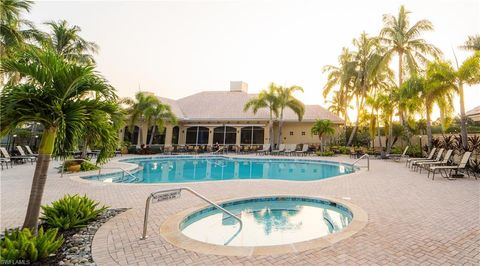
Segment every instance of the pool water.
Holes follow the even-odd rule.
[[[188,237],[200,241],[218,245],[235,246],[266,246],[287,244],[314,239],[338,232],[347,227],[353,217],[349,209],[337,203],[321,199],[297,197],[264,197],[231,202],[220,205],[241,219],[243,224],[242,228],[237,220],[213,207],[205,208],[186,217],[180,225],[180,230]]]
[[[353,167],[347,164],[343,164],[334,162],[293,159],[268,159],[246,158],[236,158],[221,156],[172,156],[168,157],[135,158],[123,161],[140,165],[140,170],[133,172],[134,177],[121,173],[82,177],[86,179],[108,182],[131,183],[170,183],[193,182],[224,180],[255,179],[274,179],[303,181],[316,180],[349,173],[354,171]]]

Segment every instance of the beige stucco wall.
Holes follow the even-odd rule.
[[[298,144],[307,143],[316,144],[320,143],[318,135],[313,135],[310,133],[314,123],[312,122],[284,122],[282,129],[282,143],[289,144]],[[274,130],[275,142],[277,142],[278,134],[278,128],[276,123]],[[324,143],[329,141],[330,137],[323,137]],[[339,127],[338,124],[336,127],[338,132]],[[289,134],[292,132],[293,135]]]

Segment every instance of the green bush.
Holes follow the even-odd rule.
[[[99,168],[98,166],[92,163],[85,161],[81,163],[80,170],[83,171],[87,171],[98,170]]]
[[[320,156],[334,156],[335,153],[332,151],[331,151],[319,152],[319,151],[315,153],[317,154],[315,155]]]
[[[37,235],[33,235],[31,231],[27,228],[21,230],[17,229],[11,232],[5,231],[5,238],[0,240],[0,246],[1,250],[0,255],[0,264],[5,265],[14,264],[20,260],[27,260],[31,263],[47,258],[51,254],[57,251],[63,243],[64,239],[62,235],[57,235],[58,229],[54,228],[48,229],[45,233],[42,226],[40,228]]]
[[[49,227],[58,228],[62,230],[66,230],[74,228],[81,228],[86,226],[91,221],[96,219],[98,215],[102,213],[107,207],[103,206],[98,208],[99,202],[96,202],[86,196],[72,195],[65,195],[62,199],[52,202],[51,206],[42,206],[42,216],[41,218]]]

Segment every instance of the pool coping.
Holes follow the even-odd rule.
[[[233,198],[220,201],[219,205],[232,201],[243,200],[265,197],[298,197],[330,201],[338,203],[349,209],[353,216],[351,223],[346,228],[339,232],[315,239],[287,244],[268,246],[249,246],[245,247],[216,245],[192,239],[183,234],[180,230],[180,223],[188,216],[202,209],[211,206],[208,204],[204,204],[184,210],[170,216],[164,221],[160,227],[160,235],[169,243],[180,248],[196,252],[210,255],[233,256],[248,256],[271,255],[277,255],[300,252],[312,249],[323,249],[329,247],[338,242],[348,238],[356,234],[366,226],[368,222],[368,214],[358,206],[350,202],[332,197],[323,197],[325,196],[316,197],[300,195],[280,194],[273,194],[269,195],[250,197]]]
[[[365,168],[355,166],[350,162],[345,162],[333,160],[325,160],[325,158],[311,157],[306,156],[300,159],[306,161],[321,162],[342,164],[354,167],[356,170],[350,173],[342,174],[320,179],[310,180],[297,180],[275,179],[240,179],[218,180],[193,181],[187,182],[163,183],[134,183],[112,182],[105,182],[84,178],[92,176],[93,173],[98,172],[98,170],[79,173],[64,174],[70,179],[82,183],[89,183],[95,185],[114,185],[127,186],[132,185],[136,186],[169,185],[175,184],[176,185],[186,185],[194,183],[228,182],[233,181],[254,181],[252,182],[265,181],[301,182],[316,182],[344,176],[359,174],[361,172],[365,171]],[[171,155],[160,155],[144,157],[136,155],[126,159],[120,158],[115,158],[114,162],[123,164],[125,165],[124,169],[128,171],[136,170],[140,165],[133,162],[124,162],[127,160],[154,158],[156,157],[161,158],[171,157]],[[216,155],[229,158],[252,159],[275,159],[280,160],[284,159],[287,160],[296,158],[285,156],[276,156],[272,157],[268,156],[262,156],[260,157],[248,155],[246,156],[230,155]],[[104,172],[100,175],[107,175],[119,173],[123,171],[119,169],[117,170]],[[198,156],[213,156],[211,155],[195,155]],[[180,155],[183,156],[196,156],[194,155]],[[337,156],[327,157],[330,158],[334,158]]]

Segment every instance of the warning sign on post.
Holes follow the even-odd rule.
[[[180,189],[178,190],[171,191],[165,192],[157,192],[153,194],[152,195],[152,203],[157,203],[163,201],[175,199],[179,198],[181,194],[181,190]]]

